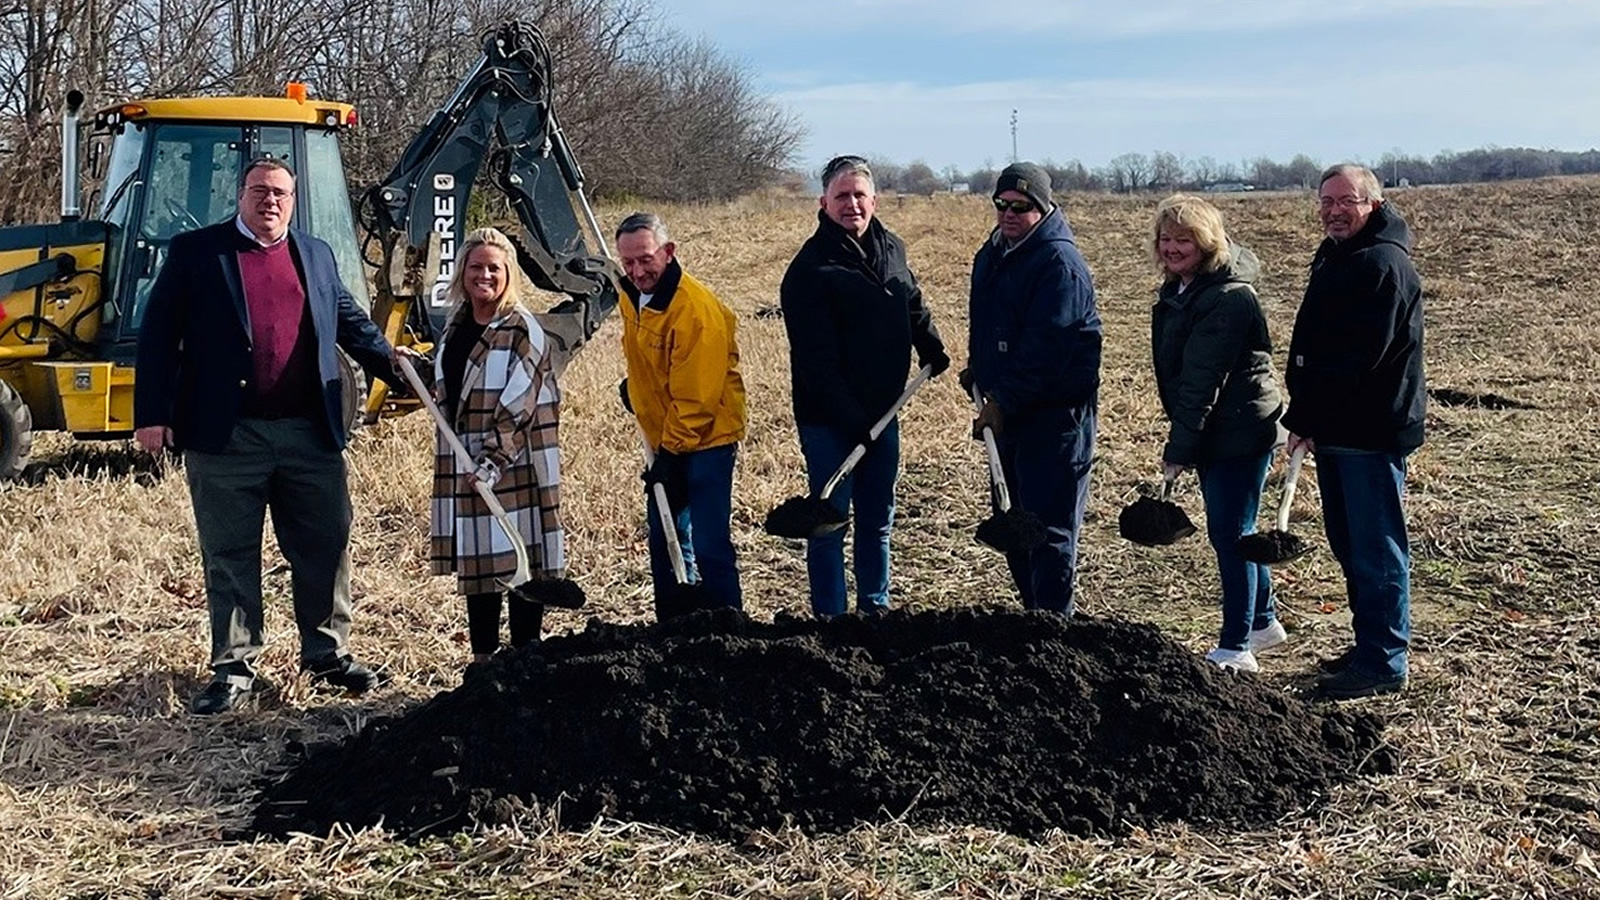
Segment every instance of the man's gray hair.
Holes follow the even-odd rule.
[[[865,178],[873,187],[875,192],[875,180],[869,164],[865,158],[854,155],[841,155],[829,160],[822,170],[821,179],[824,195],[832,183],[838,178],[845,175],[859,175]]]
[[[625,234],[641,231],[650,231],[656,239],[658,245],[664,245],[670,242],[668,231],[661,218],[656,213],[641,211],[636,211],[625,218],[617,227],[614,238],[618,239]]]
[[[1370,168],[1355,163],[1340,163],[1329,167],[1322,172],[1319,181],[1319,187],[1334,177],[1343,176],[1349,178],[1366,199],[1374,201],[1383,201],[1382,182]]]

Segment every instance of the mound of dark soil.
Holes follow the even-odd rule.
[[[503,818],[526,805],[558,803],[563,821],[582,827],[601,814],[735,839],[758,828],[835,832],[896,817],[919,823],[974,824],[1032,837],[1052,828],[1104,835],[1177,818],[1194,823],[1263,824],[1320,800],[1331,785],[1367,768],[1393,769],[1394,753],[1381,743],[1381,722],[1369,713],[1308,706],[1245,677],[1216,670],[1150,626],[1037,613],[966,610],[759,624],[734,611],[702,612],[654,627],[591,623],[585,632],[499,657],[468,675],[463,684],[394,719],[376,722],[339,745],[313,750],[264,791],[252,824],[255,834],[324,833],[336,822],[361,827],[381,822],[400,835],[427,835]]]

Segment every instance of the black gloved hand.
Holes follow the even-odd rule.
[[[657,452],[654,464],[645,472],[644,479],[647,485],[661,484],[664,490],[669,510],[675,514],[685,508],[689,501],[687,461],[686,456],[662,449]]]
[[[958,381],[964,393],[970,396],[974,383],[974,379],[970,367],[965,367],[958,373]]]
[[[997,439],[1003,433],[1004,425],[1004,412],[997,402],[987,399],[973,422],[972,434],[975,440],[983,441],[983,430],[988,427]]]
[[[621,403],[624,409],[630,414],[634,414],[634,409],[631,402],[628,389],[628,380],[625,376],[619,383],[618,387]]]
[[[931,367],[930,378],[937,377],[949,369],[951,361],[947,354],[940,350],[927,357],[919,357],[919,367]]]

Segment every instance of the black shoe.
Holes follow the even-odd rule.
[[[364,694],[379,685],[380,679],[378,673],[357,662],[349,655],[302,663],[302,668],[310,673],[312,685],[329,684],[354,694]]]
[[[190,708],[195,715],[208,716],[227,712],[252,708],[254,704],[253,685],[249,684],[242,685],[236,682],[227,680],[214,680],[203,690],[192,698]]]
[[[1332,658],[1320,660],[1316,665],[1317,670],[1324,675],[1333,675],[1348,669],[1354,661],[1357,653],[1356,648],[1353,646],[1346,649],[1337,656]]]
[[[1398,692],[1407,685],[1407,677],[1386,672],[1375,673],[1358,666],[1351,666],[1318,680],[1317,692],[1323,698],[1339,700],[1354,699]]]

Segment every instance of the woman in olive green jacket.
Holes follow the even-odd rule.
[[[1222,624],[1218,645],[1206,657],[1219,666],[1257,671],[1256,652],[1283,642],[1286,633],[1276,619],[1269,568],[1240,558],[1235,547],[1240,536],[1254,531],[1266,474],[1276,447],[1284,441],[1281,396],[1273,379],[1269,330],[1252,283],[1260,267],[1251,251],[1228,242],[1220,211],[1201,198],[1179,194],[1160,202],[1151,227],[1151,253],[1164,279],[1152,312],[1152,347],[1157,386],[1171,428],[1163,453],[1164,474],[1170,480],[1189,467],[1197,471],[1205,503],[1208,536],[1216,554],[1222,590]]]

